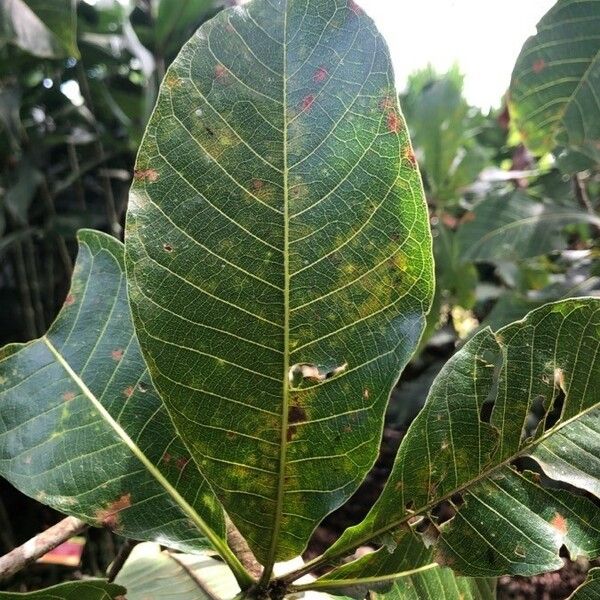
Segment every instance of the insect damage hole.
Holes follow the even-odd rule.
[[[331,367],[309,363],[298,363],[291,366],[288,373],[289,380],[291,387],[296,388],[300,387],[304,383],[312,383],[321,382],[334,377],[338,375],[347,369],[348,364],[346,362],[339,366]]]

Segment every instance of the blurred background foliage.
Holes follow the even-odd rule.
[[[87,0],[0,0],[0,344],[34,338],[44,332],[62,303],[70,278],[78,228],[93,227],[121,237],[135,154],[166,68],[195,29],[228,2],[214,0]],[[433,377],[461,342],[482,326],[500,327],[545,302],[580,295],[600,295],[600,166],[590,156],[565,147],[534,157],[523,144],[504,102],[501,109],[484,112],[466,102],[459,67],[442,74],[428,66],[410,77],[401,100],[422,174],[431,216],[437,275],[436,296],[418,354],[406,370],[391,399],[382,458],[365,485],[346,509],[331,516],[317,535],[313,550],[363,515],[384,478],[401,435],[423,403]],[[8,550],[58,518],[49,509],[19,495],[4,482],[0,482],[0,553]],[[101,574],[115,553],[115,538],[107,532],[93,531],[84,563],[88,573]],[[30,570],[27,583],[17,577],[14,590],[37,585]]]

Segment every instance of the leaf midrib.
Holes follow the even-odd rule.
[[[106,422],[140,462],[190,519],[198,529],[213,545],[224,556],[236,563],[240,563],[228,547],[208,525],[185,499],[179,493],[141,450],[123,428],[111,415],[59,351],[45,335],[41,340],[47,347],[55,359],[59,363],[69,376]],[[245,571],[241,566],[238,574]]]
[[[285,0],[283,15],[283,33],[282,50],[283,54],[282,71],[282,106],[283,118],[282,122],[283,152],[283,219],[284,223],[283,258],[283,271],[284,281],[283,298],[284,320],[283,343],[282,400],[280,439],[279,472],[278,476],[276,504],[271,538],[267,562],[264,567],[261,582],[265,583],[270,580],[275,562],[282,517],[285,489],[285,473],[286,469],[289,392],[288,376],[290,367],[290,346],[289,341],[290,319],[289,228],[288,162],[288,142],[287,138],[288,130],[287,99],[287,16],[288,2]]]

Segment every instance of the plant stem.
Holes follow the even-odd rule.
[[[109,584],[113,582],[125,563],[134,548],[139,542],[134,540],[125,540],[125,541],[120,548],[114,560],[108,569],[106,573]]]
[[[87,524],[80,520],[74,517],[68,517],[43,532],[35,536],[24,544],[16,548],[7,554],[0,558],[0,579],[2,579],[10,577],[51,550],[55,548],[75,535],[80,533],[87,528]]]

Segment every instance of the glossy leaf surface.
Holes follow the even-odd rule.
[[[222,511],[180,440],[150,380],[134,333],[126,295],[122,244],[107,235],[83,230],[79,235],[80,248],[70,292],[57,319],[43,338],[24,344],[15,344],[0,350],[0,473],[21,491],[62,512],[73,515],[95,525],[104,525],[132,538],[158,540],[173,547],[196,550],[210,545],[200,529],[208,526],[220,535],[224,529]]]
[[[513,71],[511,84],[509,105],[512,117],[521,131],[526,145],[537,154],[553,150],[557,144],[570,147],[600,161],[600,2],[596,0],[559,0],[538,24],[536,35],[529,38],[523,47]]]
[[[27,593],[5,592],[0,592],[0,599],[5,600],[113,600],[117,600],[124,597],[126,589],[119,585],[101,580],[69,582],[36,591]]]
[[[487,328],[476,335],[446,364],[434,382],[425,406],[410,428],[401,445],[391,476],[379,499],[363,523],[348,530],[326,554],[334,556],[369,539],[405,526],[420,516],[437,522],[436,508],[443,500],[455,515],[429,532],[435,540],[434,560],[463,574],[480,578],[508,573],[526,575],[561,568],[559,552],[563,543],[571,555],[592,558],[600,555],[600,511],[597,504],[577,490],[598,494],[596,456],[600,456],[600,300],[586,298],[549,304],[530,313],[527,317],[494,333]],[[535,458],[552,478],[574,486],[570,489],[557,489],[530,472],[519,472],[510,464],[523,455]],[[395,561],[381,550],[378,569],[384,561],[388,571],[396,569]]]
[[[417,344],[432,292],[431,242],[421,185],[399,107],[386,45],[369,18],[350,0],[256,0],[246,5],[222,12],[198,30],[168,71],[139,154],[129,207],[126,242],[130,300],[140,341],[154,381],[194,459],[257,556],[266,565],[300,554],[317,522],[352,494],[377,456],[384,410],[392,385]]]

